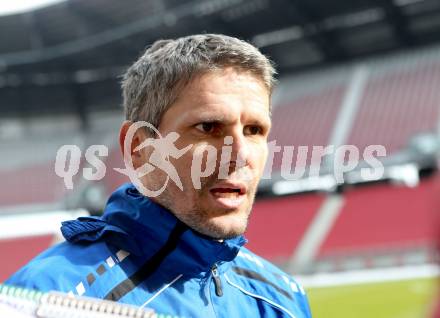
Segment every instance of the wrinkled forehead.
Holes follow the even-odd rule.
[[[236,68],[229,67],[229,68],[210,70],[196,75],[182,87],[178,96],[173,104],[177,104],[184,99],[189,99],[195,103],[209,102],[218,98],[226,98],[233,95],[246,97],[255,99],[266,105],[270,113],[271,101],[270,91],[260,77],[248,71],[237,70]]]

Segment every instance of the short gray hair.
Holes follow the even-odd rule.
[[[276,72],[271,61],[252,45],[236,38],[218,34],[199,34],[176,39],[160,40],[154,42],[136,62],[124,74],[122,83],[123,97],[123,103],[126,119],[132,121],[146,121],[158,128],[164,112],[174,103],[181,91],[195,76],[211,70],[232,67],[240,71],[250,72],[261,79],[271,95],[275,82],[274,76]]]

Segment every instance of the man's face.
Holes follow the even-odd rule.
[[[178,188],[171,179],[162,194],[152,199],[172,211],[176,217],[198,232],[217,239],[224,239],[238,236],[245,231],[259,180],[262,175],[267,154],[267,137],[271,126],[269,110],[270,99],[268,90],[260,80],[252,74],[236,71],[232,67],[221,70],[213,71],[197,77],[183,89],[178,99],[164,114],[158,129],[164,137],[173,131],[180,136],[174,144],[179,149],[192,145],[191,149],[178,159],[169,158],[182,182],[183,191]],[[203,157],[201,170],[205,171],[208,165],[214,165],[213,172],[210,176],[200,178],[201,184],[200,190],[194,187],[191,175],[193,158],[211,145],[217,151],[216,162],[207,162],[207,153]],[[166,174],[157,168],[142,179],[142,183],[149,189],[159,189],[165,182]],[[232,137],[233,142],[230,146],[232,158],[226,162],[220,160],[226,135]],[[151,158],[151,149],[145,148],[145,158]],[[225,178],[219,178],[221,165],[226,173]],[[224,168],[229,164],[229,170]]]

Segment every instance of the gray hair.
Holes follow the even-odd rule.
[[[217,34],[200,34],[175,39],[161,40],[154,42],[136,62],[124,74],[122,83],[123,97],[123,103],[126,119],[132,121],[146,121],[158,128],[164,112],[174,103],[181,91],[194,77],[207,71],[229,67],[233,67],[240,71],[250,72],[261,79],[271,95],[275,82],[274,76],[276,72],[271,61],[252,45],[236,38]]]

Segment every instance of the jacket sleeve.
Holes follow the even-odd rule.
[[[51,268],[44,262],[35,262],[33,261],[23,267],[4,282],[4,284],[8,285],[21,287],[29,289],[32,289],[44,292],[52,291],[61,289],[58,285],[56,277],[59,271],[57,268]]]
[[[300,305],[301,305],[303,313],[304,313],[305,317],[310,318],[312,318],[312,315],[309,303],[308,298],[306,294],[304,294]]]

